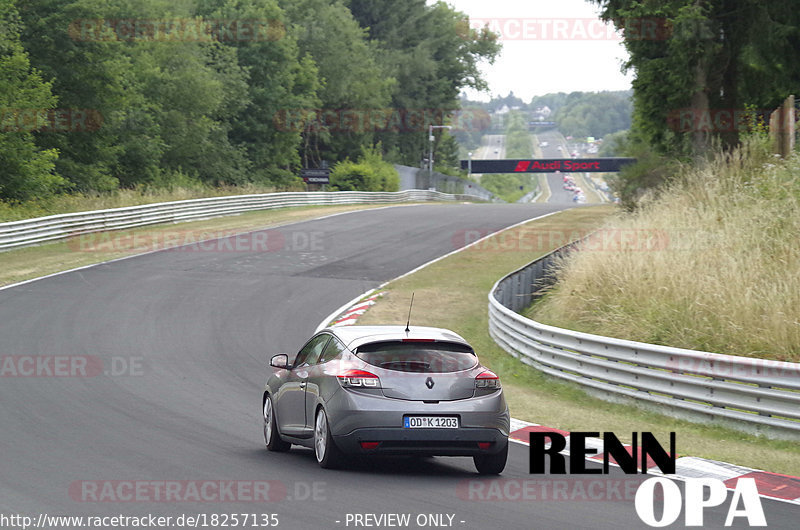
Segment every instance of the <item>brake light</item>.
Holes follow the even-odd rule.
[[[381,442],[362,442],[364,441],[360,442],[361,448],[365,450],[373,450],[375,449],[379,446]]]
[[[408,343],[414,343],[431,342],[435,342],[435,339],[418,339],[404,338],[406,339],[401,339],[401,342]]]
[[[491,444],[490,442],[478,442],[478,445],[479,449],[483,450],[487,450],[490,448]]]
[[[337,378],[342,387],[347,388],[351,387],[362,388],[380,388],[380,383],[379,379],[376,375],[366,371],[357,369],[350,369],[339,375],[337,375]]]
[[[499,389],[501,387],[499,379],[497,375],[490,371],[486,370],[478,375],[475,380],[475,388]]]

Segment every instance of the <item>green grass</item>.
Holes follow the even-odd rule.
[[[606,205],[569,210],[500,234],[475,247],[465,250],[387,285],[384,296],[358,320],[359,325],[405,323],[410,296],[414,292],[414,307],[411,322],[453,329],[467,339],[475,348],[484,364],[501,376],[512,415],[517,418],[564,430],[597,431],[612,431],[623,437],[630,432],[651,431],[660,439],[665,439],[671,430],[677,433],[677,450],[680,455],[698,456],[781,473],[800,475],[800,447],[794,442],[774,441],[707,424],[690,423],[628,405],[616,405],[588,396],[579,386],[546,376],[516,360],[496,345],[488,333],[487,307],[489,290],[499,278],[550,250],[550,245],[530,245],[530,236],[543,233],[560,234],[579,233],[599,226],[615,212],[615,207]],[[557,241],[560,237],[546,238],[542,241]],[[513,241],[527,241],[527,243],[514,246]]]

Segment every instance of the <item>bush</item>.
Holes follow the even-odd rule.
[[[607,177],[610,187],[620,199],[623,206],[629,210],[634,210],[643,197],[657,193],[660,186],[670,182],[675,175],[680,171],[680,164],[678,160],[661,155],[641,143],[632,143],[626,152],[637,159],[636,163],[623,167],[620,172]]]
[[[362,148],[362,154],[356,163],[347,159],[336,164],[331,172],[330,181],[330,189],[334,191],[399,191],[399,176],[392,164],[383,160],[380,150],[380,143],[377,147],[369,148]]]

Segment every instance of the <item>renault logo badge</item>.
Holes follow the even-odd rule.
[[[425,384],[430,389],[432,389],[435,383],[431,377],[428,377]]]

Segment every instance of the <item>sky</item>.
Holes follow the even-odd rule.
[[[486,63],[481,65],[482,76],[489,83],[489,93],[466,90],[470,99],[487,101],[494,95],[506,96],[510,91],[527,103],[534,96],[554,92],[625,90],[631,87],[632,74],[622,74],[619,68],[628,57],[621,40],[610,24],[606,25],[598,19],[599,7],[584,0],[446,0],[449,5],[470,16],[470,26],[481,26],[488,21],[491,29],[500,28],[503,47],[493,65]]]

